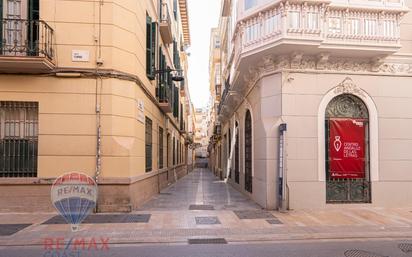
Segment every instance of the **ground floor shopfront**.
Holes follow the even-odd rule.
[[[111,78],[95,78],[91,77],[65,78],[51,76],[1,75],[0,83],[0,211],[15,211],[19,212],[36,211],[53,211],[50,195],[50,187],[56,177],[68,172],[83,172],[97,180],[99,186],[98,211],[132,211],[164,188],[192,170],[194,154],[188,148],[183,131],[178,126],[178,119],[161,111],[154,97],[152,97],[133,81]]]
[[[347,206],[347,204],[362,204],[387,207],[412,206],[412,115],[412,96],[411,77],[379,74],[364,74],[333,72],[323,73],[319,71],[307,72],[288,70],[257,76],[241,98],[238,92],[228,96],[221,113],[221,135],[217,136],[211,150],[214,154],[211,165],[217,175],[224,177],[239,190],[249,196],[262,206],[270,209],[279,208],[280,196],[284,195],[287,206],[291,209],[326,208]],[[280,176],[286,181],[282,189]],[[231,163],[227,162],[232,153]]]

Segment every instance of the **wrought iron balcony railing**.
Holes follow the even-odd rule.
[[[39,20],[9,19],[2,19],[0,29],[0,56],[6,56],[27,57],[31,56],[36,57],[43,57],[53,60],[53,30],[46,22]]]

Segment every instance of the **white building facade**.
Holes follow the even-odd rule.
[[[230,165],[223,165],[230,183],[264,207],[270,209],[281,207],[293,209],[343,207],[349,204],[391,207],[412,206],[412,16],[409,11],[412,1],[394,0],[339,0],[325,1],[241,0],[237,1],[223,0],[221,23],[225,25],[226,39],[222,38],[222,56],[228,55],[222,66],[222,81],[227,81],[218,112],[223,150],[222,156],[232,157]]]

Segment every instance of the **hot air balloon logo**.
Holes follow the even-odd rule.
[[[51,196],[54,207],[56,208],[61,215],[71,227],[72,231],[74,232],[79,230],[79,226],[86,217],[92,212],[96,205],[97,199],[97,185],[94,179],[84,173],[76,172],[72,172],[64,174],[56,179],[53,184],[51,190]]]

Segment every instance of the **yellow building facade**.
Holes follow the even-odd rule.
[[[50,199],[50,186],[55,178],[66,172],[79,171],[96,178],[99,185],[98,211],[131,211],[187,172],[187,127],[191,106],[185,78],[187,70],[187,57],[184,50],[190,45],[187,5],[185,0],[147,0],[143,1],[127,0],[97,1],[0,0],[1,19],[0,72],[0,117],[1,121],[0,156],[0,207],[2,211],[52,210]]]

